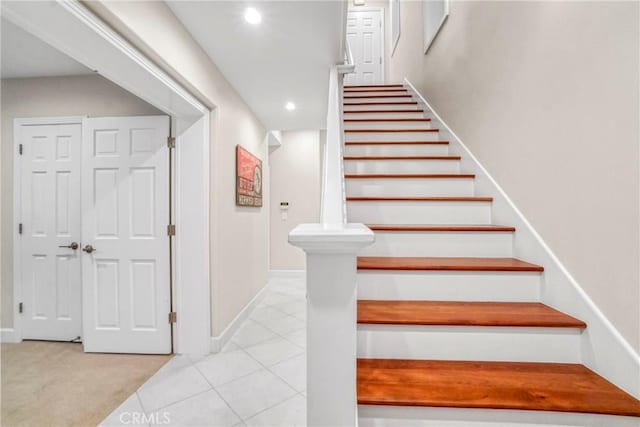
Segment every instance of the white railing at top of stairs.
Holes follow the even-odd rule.
[[[349,46],[345,42],[345,63],[332,67],[329,77],[329,84],[326,139],[323,167],[320,223],[298,225],[289,235],[289,243],[306,250],[307,322],[307,425],[312,426],[357,426],[356,364],[356,254],[363,247],[374,242],[374,233],[362,224],[347,223],[343,157],[344,135],[342,123],[343,75],[354,71],[353,59]]]

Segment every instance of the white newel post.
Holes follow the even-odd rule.
[[[356,371],[356,330],[357,326],[356,309],[356,255],[359,250],[375,241],[373,232],[362,224],[343,224],[332,226],[317,224],[302,224],[294,229],[289,236],[290,243],[301,248],[306,252],[307,320],[307,422],[309,426],[355,426],[357,422]]]

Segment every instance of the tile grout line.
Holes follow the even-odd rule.
[[[151,413],[159,411],[175,404],[180,403],[193,397],[195,397],[205,393],[209,391],[213,388],[206,378],[203,379],[210,385],[211,389],[205,390],[186,397],[173,402],[156,409],[153,411],[148,411],[142,403],[142,399],[138,396],[141,406],[143,410],[147,415]],[[205,376],[195,367],[195,363],[191,360],[191,364],[182,368],[171,374],[172,375],[187,369],[193,366],[199,374],[203,377]],[[138,394],[138,391],[135,392]]]
[[[261,362],[254,358],[249,354],[247,353],[248,356],[253,359],[265,369],[282,381],[288,386],[295,392],[292,396],[288,397],[281,401],[261,410],[247,418],[240,418],[243,422],[252,418],[260,414],[293,398],[297,395],[302,394],[299,392],[287,382],[282,378],[278,375],[270,370],[268,366],[265,365]],[[293,356],[296,357],[298,356]],[[287,360],[289,359],[284,359]],[[306,397],[305,400],[306,402]]]
[[[242,420],[245,421],[258,415],[268,410],[293,398],[297,395],[301,395],[306,401],[306,397],[283,378],[279,375],[271,370],[270,367],[258,360],[246,351],[244,347],[239,348],[248,355],[247,356],[254,360],[270,373],[274,375],[292,389],[296,393],[288,398],[258,412],[254,414],[250,417]],[[294,358],[298,357],[302,354],[306,357],[306,348],[303,348],[294,343],[293,343],[280,334],[274,331],[271,331],[286,341],[299,348],[302,348],[303,353],[293,356],[286,358],[271,366],[274,366],[278,364]],[[270,330],[267,326],[261,325]],[[274,309],[278,309],[274,307]]]
[[[212,389],[220,398],[225,404],[240,421],[244,423],[244,418],[239,415],[231,406],[227,401],[206,377],[198,368],[194,363],[195,368],[198,372],[205,380],[211,387]],[[237,423],[233,425],[237,425],[239,423]]]

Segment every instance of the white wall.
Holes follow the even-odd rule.
[[[302,223],[312,223],[319,222],[321,169],[320,154],[320,131],[315,130],[289,131],[282,132],[282,145],[270,154],[269,159],[271,175],[270,191],[271,195],[270,210],[270,270],[301,270],[305,268],[305,255],[302,250],[288,243],[288,234],[293,228]],[[280,202],[289,202],[286,221],[281,218]]]
[[[235,202],[235,148],[238,143],[263,160],[263,167],[267,162],[267,147],[264,127],[215,65],[163,2],[107,1],[84,3],[89,8],[213,110],[211,117],[211,229],[211,294],[212,334],[217,337],[267,282],[268,264],[269,201],[266,193],[261,208],[236,207]],[[263,186],[269,186],[268,173],[265,169]]]
[[[160,115],[164,113],[111,82],[98,75],[83,76],[31,78],[21,79],[1,79],[1,145],[2,171],[1,180],[2,192],[1,233],[2,257],[1,282],[0,286],[2,303],[1,328],[13,328],[13,231],[15,226],[13,218],[13,119],[29,117],[79,116],[111,116]]]
[[[422,2],[402,1],[401,6],[401,34],[398,48],[388,63],[387,82],[399,82],[405,76],[416,85],[442,117],[473,152],[507,193],[596,304],[635,349],[640,350],[639,202],[640,76],[639,64],[640,30],[638,2],[483,2],[451,1],[449,18],[426,56],[422,50]]]

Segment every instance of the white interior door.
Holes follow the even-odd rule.
[[[37,339],[70,341],[80,336],[82,328],[80,251],[66,246],[80,242],[80,195],[81,123],[75,124],[17,125],[17,138],[22,147],[20,182],[20,219],[22,226],[22,234],[20,238],[20,263],[23,305],[22,332],[23,339]]]
[[[366,10],[364,11],[353,11],[348,13],[347,22],[347,39],[351,49],[355,64],[355,72],[345,75],[344,85],[375,85],[384,83],[383,70],[383,53],[382,12],[379,10]]]
[[[83,235],[82,273],[83,279],[83,340],[86,352],[148,353],[165,354],[171,352],[171,329],[168,319],[170,308],[170,275],[169,238],[166,231],[169,220],[169,159],[167,143],[169,132],[169,117],[165,116],[139,117],[88,118],[83,123],[82,193]]]

